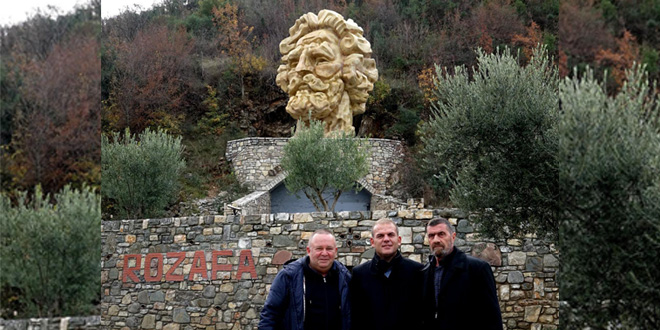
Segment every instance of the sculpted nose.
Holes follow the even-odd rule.
[[[304,51],[301,55],[299,59],[298,63],[295,69],[296,72],[300,72],[305,71],[310,72],[312,71],[312,67],[310,63],[309,62],[309,58],[307,54],[308,53]]]

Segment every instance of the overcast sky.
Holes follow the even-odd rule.
[[[154,4],[163,2],[161,0],[102,0],[102,6],[101,4],[102,12],[102,17],[105,18],[115,16],[128,7],[129,8],[133,8],[134,4],[140,5],[139,6],[144,9],[147,9],[153,6]]]
[[[38,7],[45,11],[48,5],[52,5],[56,7],[64,14],[72,11],[76,5],[81,5],[87,3],[87,0],[3,0],[0,6],[0,25],[12,25],[26,20],[28,16],[32,16]],[[145,9],[151,7],[155,3],[161,2],[161,0],[102,0],[102,14],[103,18],[114,16],[127,7],[132,8],[135,3]]]

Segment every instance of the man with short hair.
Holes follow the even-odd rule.
[[[424,329],[439,329],[448,330],[471,329],[487,330],[492,329],[501,330],[503,327],[493,274],[489,264],[479,259],[467,255],[453,245],[457,234],[448,220],[444,218],[436,218],[429,221],[427,225],[427,239],[432,252],[429,258],[429,262],[423,269],[425,279],[423,291],[424,313]]]
[[[373,259],[354,268],[351,284],[351,296],[353,329],[419,329],[421,325],[421,311],[422,276],[421,269],[424,265],[403,257],[398,250],[401,241],[396,224],[390,219],[382,218],[375,222],[372,231],[371,244],[375,251]]]
[[[337,253],[337,247],[334,235],[326,229],[319,229],[312,234],[307,245],[307,256],[285,265],[275,278],[262,311],[259,325],[259,329],[314,330],[350,330],[350,305],[348,291],[351,275],[345,266],[335,260]]]

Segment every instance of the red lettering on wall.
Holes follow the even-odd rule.
[[[211,279],[216,281],[217,277],[217,272],[222,271],[232,271],[232,265],[228,264],[219,264],[219,257],[226,256],[232,256],[232,250],[223,250],[221,251],[212,251],[211,274]]]
[[[173,263],[165,273],[164,280],[170,282],[182,281],[186,278],[191,281],[209,278],[209,271],[207,263],[205,251],[201,250],[194,252],[189,273],[186,275],[182,265],[186,259],[186,252],[150,253],[145,256],[142,264],[142,254],[130,254],[124,255],[124,259],[122,277],[122,282],[132,281],[138,283],[142,281],[151,282],[163,281],[163,277],[165,258],[170,259],[169,264],[173,258]],[[240,280],[246,272],[249,276],[245,279],[257,279],[257,274],[251,249],[241,250],[238,260],[238,269],[233,278]],[[219,258],[233,256],[233,250],[224,250],[220,251],[212,251],[211,268],[211,280],[218,280],[218,272],[231,272],[233,268],[233,264],[221,263]],[[143,280],[136,271],[143,271],[144,276]],[[195,279],[196,274],[200,275]],[[130,266],[133,261],[134,265]]]
[[[194,274],[200,274],[204,279],[208,279],[208,275],[207,272],[205,255],[204,251],[200,250],[194,253],[192,265],[191,270],[188,277],[188,280],[194,280]]]
[[[257,278],[256,269],[253,260],[251,250],[241,250],[237,275],[236,277],[238,280],[242,279],[243,273],[249,273],[251,279]]]
[[[129,278],[135,282],[140,282],[139,277],[133,272],[136,270],[140,270],[141,266],[141,254],[128,254],[124,256],[124,264],[122,280],[124,283]],[[129,259],[135,259],[135,266],[129,266]]]
[[[145,269],[144,273],[145,281],[150,282],[162,281],[163,269],[163,255],[160,253],[148,253],[145,258],[145,263],[144,265]],[[157,259],[156,268],[156,274],[152,276],[151,273],[152,268],[151,267],[151,263],[153,259]]]
[[[167,272],[165,276],[165,280],[168,281],[183,281],[184,277],[183,273],[178,275],[176,275],[173,273],[178,266],[184,261],[185,256],[185,252],[169,252],[166,254],[167,258],[178,258],[172,266]]]

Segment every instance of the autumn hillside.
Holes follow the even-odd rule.
[[[100,187],[100,140],[101,96],[99,92],[101,81],[101,43],[100,0],[95,0],[64,15],[54,9],[42,9],[32,14],[27,21],[11,26],[1,26],[0,31],[0,112],[1,174],[2,191],[13,195],[16,190],[31,190],[40,183],[46,193],[58,192],[68,182],[79,188],[84,184],[94,187]]]
[[[166,0],[150,8],[131,8],[114,17],[101,19],[102,0],[89,0],[66,13],[42,8],[23,22],[0,29],[0,319],[45,316],[99,315],[101,260],[113,260],[101,255],[101,220],[158,218],[222,212],[222,205],[248,193],[238,183],[225,157],[226,142],[247,136],[287,137],[295,123],[284,110],[289,97],[274,84],[280,57],[278,45],[300,15],[328,8],[356,21],[371,44],[379,75],[363,114],[354,119],[358,136],[402,140],[406,148],[397,188],[411,197],[424,197],[427,208],[451,206],[470,213],[470,221],[488,237],[554,239],[561,254],[561,327],[568,329],[660,329],[659,307],[660,191],[657,170],[660,166],[660,85],[660,0]]]
[[[435,64],[452,71],[455,65],[475,65],[477,46],[489,53],[508,46],[524,63],[537,43],[545,44],[563,75],[571,74],[569,68],[594,67],[600,79],[606,77],[613,94],[623,80],[623,71],[635,61],[645,63],[652,78],[660,77],[659,55],[660,4],[656,1],[552,1],[342,0],[338,1],[202,0],[168,0],[143,11],[132,9],[100,22],[100,1],[95,0],[67,15],[56,17],[40,13],[19,25],[2,27],[1,101],[2,115],[2,190],[29,189],[40,182],[46,192],[55,192],[67,182],[100,186],[100,135],[129,129],[133,134],[156,126],[183,137],[187,166],[182,179],[183,188],[178,203],[215,195],[223,191],[226,201],[242,193],[224,160],[225,141],[246,136],[288,136],[294,123],[284,110],[288,97],[274,83],[280,56],[277,46],[300,15],[327,7],[359,23],[372,46],[380,76],[367,105],[367,112],[356,119],[358,135],[404,140],[410,148],[410,162],[415,162],[419,136],[416,128],[429,117]],[[411,195],[433,200],[433,192],[413,165],[404,178]],[[113,201],[104,201],[104,213],[113,214]],[[171,215],[184,215],[188,211],[172,207]]]

